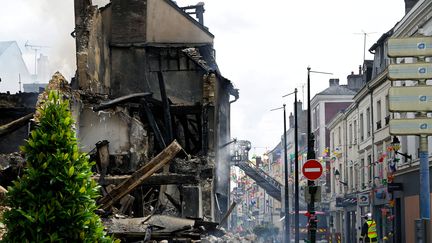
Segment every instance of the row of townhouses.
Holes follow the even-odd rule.
[[[361,227],[364,222],[362,216],[370,211],[377,222],[380,241],[387,242],[415,242],[415,220],[419,218],[419,138],[415,136],[390,136],[389,121],[395,118],[413,118],[416,114],[408,113],[393,113],[389,111],[389,87],[394,86],[407,86],[416,85],[415,81],[401,81],[391,82],[388,78],[388,64],[393,63],[410,63],[415,61],[411,58],[390,59],[387,54],[389,38],[397,38],[432,35],[432,0],[405,0],[406,14],[398,23],[376,41],[368,51],[374,55],[374,60],[365,60],[356,73],[352,72],[347,78],[347,84],[341,85],[338,79],[330,79],[328,88],[315,95],[311,101],[311,117],[312,131],[315,136],[315,146],[316,158],[321,161],[324,168],[324,174],[317,183],[321,186],[321,202],[317,204],[318,211],[326,212],[322,230],[332,242],[357,242],[360,236]],[[267,216],[253,218],[257,224],[273,224],[280,228],[279,232],[283,233],[284,204],[257,188],[258,193],[249,195],[263,197],[255,200],[262,203],[256,207],[254,214]],[[283,135],[281,141],[274,149],[263,155],[266,159],[259,166],[283,185],[284,165]],[[287,135],[287,143],[289,182],[289,211],[293,211],[294,199],[294,121],[291,113]],[[301,104],[297,108],[299,129],[299,169],[306,160],[307,143],[306,134],[307,114]],[[304,210],[305,202],[304,190],[300,189],[300,210]],[[300,188],[307,183],[300,170]],[[300,231],[304,230],[301,222]],[[312,77],[312,81],[319,77]]]
[[[372,63],[365,62],[363,68],[365,72],[365,84],[354,96],[351,104],[325,125],[329,140],[325,147],[330,147],[325,160],[330,164],[330,171],[327,171],[330,179],[330,219],[331,231],[340,235],[343,242],[356,242],[360,235],[360,229],[363,222],[361,216],[370,211],[376,221],[379,238],[384,242],[415,242],[415,220],[419,218],[419,136],[391,136],[389,128],[390,120],[396,118],[415,118],[415,113],[389,113],[389,87],[394,86],[411,86],[417,83],[413,81],[401,81],[391,82],[388,78],[388,67],[390,63],[410,63],[415,61],[411,58],[404,58],[392,59],[388,57],[388,38],[397,38],[432,35],[432,22],[430,13],[432,9],[432,1],[423,1],[419,0],[409,5],[410,1],[406,1],[407,7],[407,13],[395,26],[381,36],[378,40],[368,51],[375,55]],[[431,145],[428,151],[432,151]]]

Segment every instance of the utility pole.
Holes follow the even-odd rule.
[[[294,104],[295,108],[294,111],[295,131],[294,129],[295,137],[294,136],[295,144],[294,142],[295,149],[295,243],[299,243],[299,174],[298,147],[298,108],[297,93],[297,89],[295,89],[295,100]]]
[[[323,72],[315,71],[311,71],[311,67],[307,67],[307,94],[308,100],[307,98],[308,108],[308,122],[307,124],[308,142],[307,159],[310,160],[316,157],[314,149],[314,134],[312,133],[311,122],[311,107],[310,100],[311,102],[310,85],[310,73],[314,73],[327,74],[332,75],[332,73]],[[317,191],[317,188],[313,180],[308,180],[308,186],[307,190],[309,190],[311,200],[308,204],[308,212],[310,216],[309,224],[308,237],[310,243],[316,243],[316,231],[317,225],[315,219],[315,207],[314,203],[315,199],[315,195]]]
[[[289,224],[290,226],[289,213],[289,201],[288,192],[289,194],[288,187],[288,161],[287,150],[286,121],[286,106],[284,103],[283,106],[278,108],[273,109],[270,111],[280,110],[278,109],[283,109],[283,113],[284,117],[283,119],[284,123],[283,143],[284,149],[284,168],[285,166],[284,175],[284,185],[285,183],[284,191],[285,195],[284,196],[284,205],[285,209],[284,214],[284,220],[285,224],[284,233],[284,241],[285,243],[289,243],[290,241],[290,229]],[[288,95],[283,96],[284,97]]]
[[[284,118],[284,162],[285,170],[284,172],[285,186],[284,190],[285,194],[285,243],[289,243],[290,241],[290,229],[289,210],[289,203],[288,186],[289,188],[288,179],[288,165],[287,146],[287,142],[286,129],[287,131],[286,124],[286,106],[287,105],[283,104]]]
[[[294,118],[295,122],[294,129],[294,138],[295,162],[294,166],[295,172],[295,189],[294,187],[295,195],[295,218],[294,222],[295,232],[295,242],[298,243],[299,241],[299,185],[298,164],[298,122],[297,115],[298,117],[297,111],[298,113],[297,107],[298,109],[297,94],[297,88],[295,88],[294,92],[288,94],[281,97],[285,97],[294,94]],[[285,130],[286,132],[286,127]],[[286,143],[285,146],[286,148]]]

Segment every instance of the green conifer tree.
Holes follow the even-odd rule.
[[[88,156],[79,152],[68,101],[62,99],[57,91],[49,91],[48,100],[37,109],[38,119],[35,129],[31,132],[31,136],[21,148],[25,155],[26,161],[26,168],[21,178],[17,179],[8,190],[6,201],[11,210],[4,215],[4,222],[7,227],[7,232],[2,242],[112,242],[111,238],[105,235],[104,228],[98,215],[94,212],[97,208],[95,199],[98,195],[98,187],[92,178],[91,167],[94,163],[89,162]]]

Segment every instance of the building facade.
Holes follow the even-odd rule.
[[[387,57],[387,42],[389,38],[396,38],[407,37],[420,34],[428,36],[432,35],[431,18],[425,16],[432,10],[432,3],[428,1],[406,1],[407,13],[401,21],[392,29],[388,32],[383,34],[369,50],[374,56],[371,80],[355,95],[353,104],[346,110],[335,118],[329,126],[330,134],[331,146],[331,151],[338,151],[339,156],[335,156],[331,164],[332,172],[332,194],[337,198],[350,198],[354,194],[352,205],[344,201],[335,206],[340,213],[338,223],[334,227],[343,234],[343,242],[356,242],[351,233],[355,228],[360,229],[362,222],[361,216],[370,211],[377,223],[377,229],[380,240],[387,240],[391,242],[414,242],[414,221],[419,218],[419,156],[418,152],[419,140],[418,136],[397,136],[401,146],[397,154],[393,142],[396,138],[390,134],[389,121],[394,118],[415,118],[414,113],[389,113],[389,90],[390,86],[405,86],[416,85],[415,81],[401,81],[391,82],[388,78],[388,67],[390,63],[402,62],[409,63],[413,62],[412,58],[391,59]],[[353,220],[353,214],[346,213],[355,208],[356,228],[345,222]],[[429,152],[432,149],[429,137]],[[361,236],[358,229],[355,237]]]
[[[22,53],[16,41],[0,41],[0,92],[5,92],[16,93],[22,90],[22,83],[31,83],[31,76],[25,63],[22,56]]]

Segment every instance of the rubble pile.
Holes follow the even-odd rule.
[[[238,233],[234,234],[229,232],[226,232],[225,234],[219,237],[218,237],[214,235],[209,235],[205,237],[201,240],[201,243],[249,243],[256,242],[256,238],[258,238],[253,234],[242,236]]]
[[[0,154],[0,186],[6,187],[10,185],[11,185],[12,181],[16,179],[21,172],[25,164],[25,160],[21,153],[15,152],[16,153],[6,154]]]

